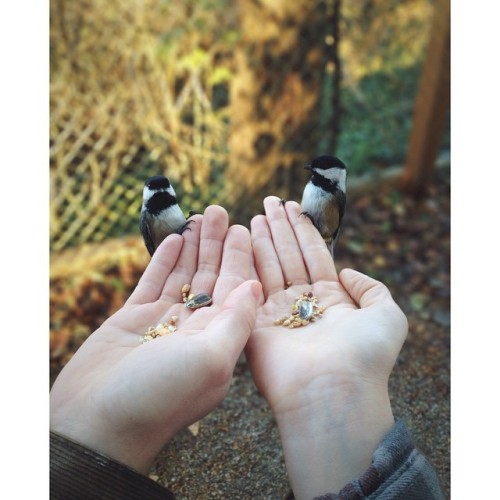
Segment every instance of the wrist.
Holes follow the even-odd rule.
[[[394,423],[388,392],[387,384],[376,385],[350,380],[332,387],[325,388],[319,380],[311,382],[306,391],[297,391],[294,405],[281,406],[273,409],[277,422],[283,446],[289,478],[296,498],[309,498],[339,491],[348,483],[362,475],[370,465],[374,451]]]
[[[156,437],[146,430],[134,432],[130,429],[123,429],[119,431],[104,423],[96,423],[95,418],[93,426],[87,418],[83,421],[69,417],[62,421],[52,414],[51,419],[50,430],[62,436],[118,462],[142,474],[147,474],[157,456],[168,439],[161,433],[157,433]]]

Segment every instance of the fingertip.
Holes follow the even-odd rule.
[[[263,203],[265,209],[274,208],[277,206],[283,206],[282,199],[276,196],[272,195],[265,197]]]
[[[285,205],[285,209],[287,213],[289,216],[291,215],[295,217],[298,217],[302,211],[302,209],[301,205],[297,202],[293,200],[288,200]]]
[[[251,294],[256,304],[262,303],[264,298],[263,294],[263,290],[262,285],[260,281],[254,280],[250,280],[248,281],[250,288]]]
[[[339,280],[342,285],[349,293],[354,299],[353,295],[354,281],[360,276],[365,276],[355,270],[350,268],[343,268],[338,274]]]
[[[358,271],[349,268],[345,268],[340,272],[339,277],[341,283],[354,301],[361,307],[367,307],[380,302],[388,298],[392,298],[390,293],[385,284]]]
[[[221,257],[213,254],[219,251],[219,244],[222,245],[228,231],[229,221],[228,212],[222,207],[218,205],[209,205],[204,212],[200,233],[200,255],[199,260],[201,263],[203,259],[208,262],[213,262]],[[214,249],[214,245],[217,246],[217,250]],[[221,245],[220,250],[222,249]]]
[[[358,278],[364,278],[375,281],[374,279],[354,269],[350,268],[344,268],[339,272],[339,277],[343,276],[345,280],[350,280]]]
[[[230,226],[228,230],[228,235],[244,237],[245,238],[249,236],[250,234],[248,228],[242,225],[238,224],[233,224],[235,225]]]
[[[258,304],[263,297],[262,288],[260,281],[256,280],[247,280],[234,289],[230,295],[231,299],[230,298],[231,302],[236,301],[237,304],[244,306],[248,304],[248,300],[249,296],[253,300],[255,304]],[[234,297],[238,297],[235,299]]]
[[[206,207],[204,212],[204,216],[213,217],[221,217],[229,219],[228,218],[228,214],[227,210],[223,207],[218,205],[210,205]]]
[[[352,278],[353,274],[357,274],[358,272],[350,268],[343,268],[339,273],[339,277],[341,280],[348,280]]]
[[[190,222],[199,223],[203,220],[203,215],[198,213],[196,214],[191,215],[188,219]]]
[[[215,327],[212,332],[213,336],[217,335],[223,337],[225,345],[229,348],[231,342],[238,354],[242,350],[254,327],[257,313],[257,307],[262,295],[262,290],[260,282],[253,280],[247,280],[234,289],[232,291],[225,300],[219,313],[210,322],[209,326]]]
[[[276,202],[280,203],[282,199],[274,195],[269,195],[264,198],[264,204],[276,201]]]
[[[257,214],[259,215],[255,215],[251,220],[251,227],[256,224],[259,224],[266,220],[266,216],[262,214]]]

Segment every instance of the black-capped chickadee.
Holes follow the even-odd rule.
[[[140,219],[140,230],[144,239],[145,244],[151,256],[152,256],[159,245],[167,236],[173,233],[183,234],[181,233],[188,228],[190,221],[186,219],[178,204],[175,192],[172,186],[167,178],[163,176],[154,176],[146,179],[143,190],[143,200]]]
[[[301,205],[303,210],[302,214],[308,216],[320,233],[333,256],[333,252],[337,241],[346,203],[346,165],[339,159],[332,156],[324,155],[316,158],[306,167],[312,174],[304,189]]]

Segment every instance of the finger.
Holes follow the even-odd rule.
[[[222,258],[224,243],[228,229],[229,218],[226,210],[219,206],[212,205],[206,208],[204,213],[199,245],[199,252],[196,272],[191,283],[191,293],[197,294],[204,292],[212,294],[219,274]]]
[[[184,242],[182,249],[177,262],[166,282],[161,295],[161,299],[173,303],[180,302],[182,296],[181,291],[183,285],[191,283],[193,277],[196,271],[197,265],[200,236],[203,222],[203,218],[200,214],[192,216],[190,220],[194,221],[189,225],[189,229],[185,230],[182,235]]]
[[[225,300],[219,313],[210,321],[206,330],[203,334],[218,346],[223,347],[223,352],[227,354],[235,365],[239,355],[242,351],[255,325],[257,307],[262,301],[262,285],[257,281],[246,281],[231,292]]]
[[[382,283],[359,272],[351,269],[343,269],[340,274],[340,281],[342,285],[352,298],[361,308],[365,308],[381,304],[387,302],[394,302],[392,297],[387,287]]]
[[[304,259],[310,278],[313,283],[321,280],[338,281],[338,277],[331,254],[319,232],[308,217],[301,215],[302,211],[301,205],[293,201],[286,202],[285,208],[287,215],[294,232]]]
[[[277,291],[282,291],[285,287],[285,283],[283,274],[279,260],[273,242],[267,219],[264,215],[258,215],[253,218],[251,222],[251,237],[256,271],[263,286],[264,293],[266,297]]]
[[[250,279],[259,281],[259,278],[256,267],[255,263],[255,259],[252,250],[251,260],[251,264]]]
[[[160,245],[155,252],[151,260],[139,281],[135,289],[127,301],[127,304],[141,304],[153,302],[157,300],[161,294],[167,279],[175,266],[184,242],[183,237],[177,234],[173,234],[166,238]]]
[[[264,206],[267,219],[278,258],[280,262],[285,281],[286,283],[290,282],[295,285],[309,283],[309,279],[303,258],[302,253],[288,218],[285,208],[278,198],[274,196],[270,196],[264,199]]]
[[[230,292],[251,277],[252,253],[250,234],[247,228],[240,225],[235,225],[230,227],[227,233],[223,249],[222,261],[219,275],[216,282],[213,296],[214,302],[219,303],[224,302]]]

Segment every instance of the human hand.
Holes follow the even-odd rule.
[[[180,235],[170,235],[158,248],[136,288],[124,306],[91,335],[76,353],[54,383],[51,393],[51,429],[146,474],[157,454],[176,432],[206,415],[221,402],[227,391],[235,364],[254,326],[257,302],[262,296],[260,283],[250,280],[252,257],[249,231],[241,226],[228,227],[228,214],[222,207],[212,206],[206,209],[204,216],[195,215],[189,230]],[[192,293],[209,292],[213,299],[212,306],[190,311],[181,302],[181,287],[188,282]],[[166,321],[174,315],[179,317],[176,332],[141,344],[140,339],[148,327]]]
[[[288,472],[296,498],[307,498],[339,490],[348,482],[362,474],[370,464],[372,453],[393,422],[388,392],[388,379],[407,334],[407,320],[383,284],[352,270],[344,270],[338,276],[331,256],[323,240],[308,218],[300,215],[302,209],[296,202],[287,202],[283,207],[275,196],[264,200],[266,216],[257,216],[252,220],[251,231],[256,268],[263,286],[265,302],[258,310],[256,325],[245,351],[256,384],[269,403],[277,421],[284,449]],[[325,307],[323,317],[308,325],[291,330],[280,325],[273,325],[276,319],[288,315],[297,296],[310,291],[317,297],[319,304]]]

